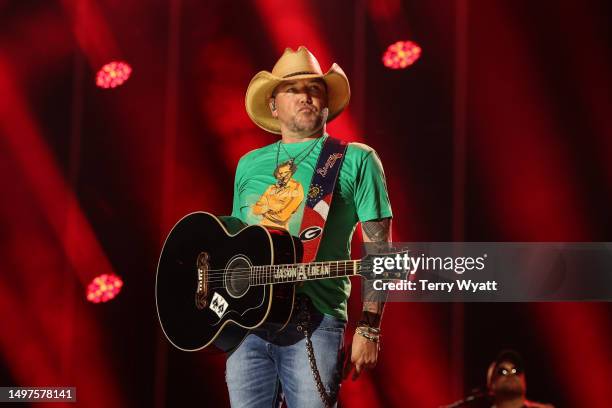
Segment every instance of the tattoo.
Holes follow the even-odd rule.
[[[369,221],[362,223],[362,229],[369,242],[390,242],[391,218],[385,218],[385,219]]]
[[[366,322],[367,325],[371,327],[378,328],[380,325],[382,314],[383,313],[378,313],[378,310],[374,311],[366,310],[365,307],[367,303],[365,304],[364,305],[364,309],[362,313],[362,317],[361,320],[365,322]]]
[[[363,307],[362,320],[366,321],[371,327],[379,327],[382,317],[385,302],[387,298],[387,292],[374,290],[373,285],[369,282],[363,282],[363,294],[364,298]],[[368,221],[362,223],[363,238],[364,242],[370,242],[376,244],[373,252],[381,252],[388,248],[391,237],[391,218],[384,218],[384,219]]]

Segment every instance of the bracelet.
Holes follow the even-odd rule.
[[[373,342],[378,344],[380,340],[380,338],[378,337],[371,336],[368,334],[363,332],[359,332],[359,330],[357,333],[368,340],[368,341]]]
[[[362,320],[357,323],[357,327],[368,331],[370,333],[375,334],[379,334],[381,333],[381,329],[370,326],[366,321]]]
[[[379,343],[381,338],[381,334],[368,333],[370,332],[365,331],[360,327],[356,328],[356,333],[360,335],[370,341],[375,343]]]

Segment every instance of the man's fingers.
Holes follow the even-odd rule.
[[[353,374],[352,379],[353,381],[357,379],[361,373],[362,365],[358,363],[358,364],[355,365],[355,370]]]
[[[376,363],[369,363],[365,365],[364,364],[364,368],[370,370],[374,369],[376,365]]]

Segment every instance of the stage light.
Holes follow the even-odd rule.
[[[96,85],[102,88],[114,88],[119,86],[129,79],[132,69],[128,63],[120,61],[113,61],[102,66],[96,75]]]
[[[422,49],[415,43],[411,41],[398,41],[395,43],[390,45],[385,52],[382,58],[383,64],[390,69],[403,69],[411,65],[420,57]]]
[[[93,303],[97,303],[106,302],[116,297],[120,291],[123,285],[121,278],[114,274],[103,274],[94,278],[87,288],[87,300]]]

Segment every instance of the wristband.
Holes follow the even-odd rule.
[[[370,341],[378,344],[381,338],[381,335],[377,333],[369,333],[361,328],[357,328],[356,333],[360,335]]]
[[[357,327],[366,330],[371,333],[376,334],[380,334],[381,330],[380,328],[373,327],[368,324],[369,323],[363,320],[362,320],[357,323]]]

